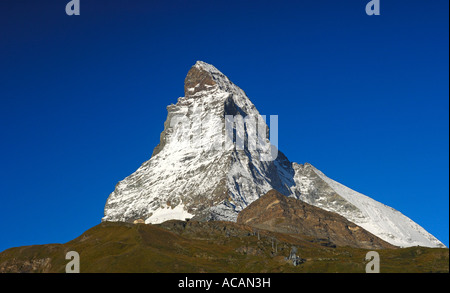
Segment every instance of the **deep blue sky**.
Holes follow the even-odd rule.
[[[188,70],[198,59],[213,64],[244,90],[263,115],[279,115],[279,146],[292,162],[311,163],[332,178],[404,213],[449,246],[449,58],[449,0],[381,0],[381,15],[369,17],[365,13],[366,0],[245,1],[241,0],[213,1],[81,0],[81,15],[69,17],[65,13],[66,0],[1,0],[0,8],[0,251],[13,246],[67,242],[101,221],[105,202],[117,182],[133,172],[150,157],[153,149],[158,143],[166,116],[166,107],[183,95],[183,81]]]

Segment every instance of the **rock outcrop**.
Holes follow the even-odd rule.
[[[259,199],[250,204],[249,206],[239,213],[237,223],[248,225],[253,227],[281,233],[290,233],[302,235],[312,236],[318,239],[325,239],[339,246],[349,246],[370,249],[393,248],[395,247],[370,233],[339,215],[308,204],[297,199],[286,197],[275,190],[271,190]]]

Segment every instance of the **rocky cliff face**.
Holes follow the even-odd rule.
[[[395,248],[393,246],[370,233],[339,215],[308,204],[300,200],[286,197],[275,190],[271,190],[239,213],[237,223],[275,232],[288,233],[311,236],[318,239],[323,239],[331,242],[338,246],[346,246],[370,249]]]
[[[300,199],[309,204],[340,215],[387,242],[397,246],[412,246],[445,247],[442,243],[414,222],[399,212],[330,179],[321,172],[309,164],[302,165],[290,162],[269,140],[269,128],[266,121],[243,91],[212,65],[199,61],[189,71],[185,80],[185,96],[178,99],[177,103],[167,106],[168,113],[160,139],[159,145],[155,147],[151,159],[143,163],[138,170],[117,184],[107,201],[103,221],[112,221],[158,223],[172,219],[219,220],[236,221],[239,212],[273,188],[285,196]]]

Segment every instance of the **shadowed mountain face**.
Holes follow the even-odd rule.
[[[253,227],[281,233],[292,233],[310,236],[320,239],[325,239],[339,246],[349,246],[369,249],[392,248],[395,247],[370,233],[339,215],[335,213],[329,212],[293,198],[289,198],[281,194],[275,190],[271,190],[267,194],[250,204],[249,206],[239,213],[237,223],[248,225]]]

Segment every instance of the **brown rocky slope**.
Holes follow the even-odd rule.
[[[237,222],[257,228],[280,233],[290,233],[310,236],[320,239],[326,240],[338,246],[347,246],[368,249],[394,248],[396,247],[384,241],[360,227],[339,215],[308,204],[300,200],[287,197],[275,190],[271,190],[239,213]]]

